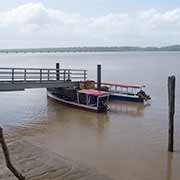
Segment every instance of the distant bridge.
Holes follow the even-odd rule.
[[[59,64],[55,69],[35,68],[0,68],[0,91],[14,91],[23,90],[29,88],[51,88],[66,87],[70,87],[79,86],[79,82],[81,81],[85,81],[87,78],[87,70],[77,69],[59,69]]]

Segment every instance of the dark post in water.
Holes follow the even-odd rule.
[[[100,91],[101,87],[101,65],[99,63],[97,66],[97,89],[99,89]]]
[[[175,105],[175,76],[172,76],[168,77],[168,94],[169,110],[169,130],[168,145],[168,151],[173,152],[174,140],[174,121]]]
[[[58,63],[56,63],[56,80],[60,80],[60,64]]]

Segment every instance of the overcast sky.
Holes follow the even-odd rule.
[[[0,48],[48,47],[81,46],[151,46],[163,46],[175,44],[180,44],[180,0],[123,0],[48,0],[6,0],[1,2],[0,11]]]

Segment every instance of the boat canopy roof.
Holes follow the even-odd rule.
[[[101,84],[103,85],[116,86],[127,88],[143,88],[146,86],[144,85],[140,85],[132,84],[124,83],[120,83],[106,82],[102,82]]]
[[[109,95],[109,92],[96,90],[94,89],[84,89],[80,90],[77,92],[89,95],[100,96],[105,95]]]

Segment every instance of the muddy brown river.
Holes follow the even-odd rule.
[[[180,178],[180,90],[180,53],[176,52],[124,52],[122,53],[84,53],[30,54],[0,54],[0,67],[47,67],[54,68],[56,62],[60,62],[62,68],[78,68],[87,69],[89,79],[96,79],[96,66],[98,63],[102,64],[103,76],[103,81],[125,82],[146,85],[145,91],[151,95],[152,99],[149,103],[141,104],[115,101],[110,103],[111,110],[106,114],[98,114],[75,109],[64,106],[47,98],[46,89],[38,89],[15,92],[0,92],[0,124],[7,129],[14,128],[18,137],[22,137],[41,147],[74,160],[79,161],[96,168],[101,172],[108,175],[116,180],[137,180],[179,180]],[[172,154],[167,152],[168,128],[168,113],[167,90],[167,77],[172,74],[176,75],[176,103],[175,126],[175,152]]]

